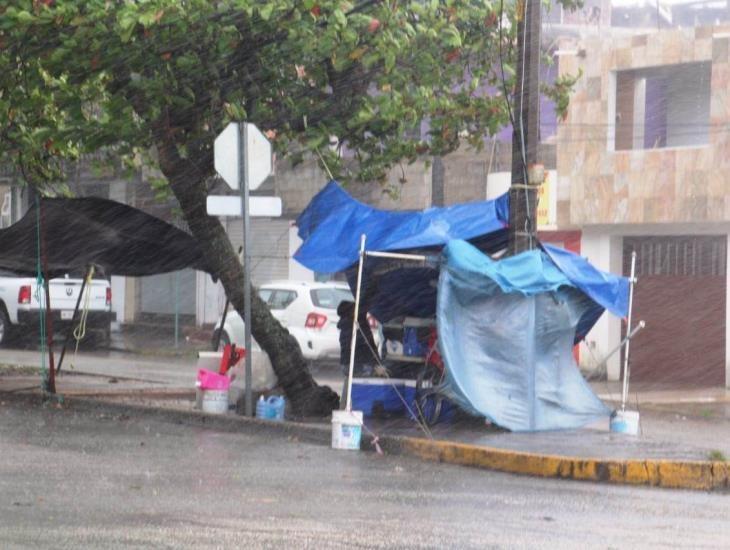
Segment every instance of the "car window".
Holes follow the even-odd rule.
[[[319,289],[315,289],[310,291],[311,298],[313,303],[316,307],[331,309],[336,309],[342,301],[353,301],[354,299],[351,292],[349,290],[342,288],[323,288]]]
[[[259,292],[259,296],[262,300],[268,304],[271,298],[273,293],[273,289],[260,289]]]
[[[274,310],[287,308],[297,297],[297,292],[290,290],[274,290],[273,295],[269,302],[269,307]]]

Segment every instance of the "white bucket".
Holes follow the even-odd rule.
[[[639,411],[615,411],[610,418],[610,431],[616,433],[623,433],[631,435],[638,435],[639,429]]]
[[[207,413],[220,414],[226,413],[228,410],[228,390],[202,390],[202,411]]]
[[[363,413],[360,411],[333,411],[332,418],[332,449],[356,450],[360,450],[360,445],[363,420]]]

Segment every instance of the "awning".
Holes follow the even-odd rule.
[[[366,249],[370,251],[398,251],[427,253],[438,259],[443,246],[456,240],[468,241],[480,251],[490,253],[506,246],[508,214],[508,194],[494,200],[474,202],[416,212],[389,211],[373,208],[354,199],[332,180],[315,196],[296,222],[303,243],[294,257],[307,268],[324,273],[346,271],[350,285],[354,289],[361,234],[366,234]],[[515,272],[513,260],[494,262],[495,277],[515,277],[525,283],[523,290],[530,288],[527,282],[543,277],[542,287],[552,281],[558,286],[567,285],[577,287],[600,307],[590,309],[578,327],[578,339],[582,338],[596,321],[604,308],[621,317],[626,315],[628,307],[628,279],[597,270],[585,258],[551,245],[544,245],[543,250]],[[365,260],[363,283],[363,305],[382,323],[398,316],[435,316],[439,262],[427,266],[406,262],[393,262],[370,257]]]
[[[132,207],[109,200],[98,198],[43,198],[41,202],[40,221],[35,204],[18,223],[0,231],[0,269],[22,275],[35,275],[38,261],[38,230],[39,220],[43,239],[43,261],[47,266],[51,277],[83,269],[92,264],[101,269],[105,275],[144,276],[191,268],[209,272],[199,245],[195,238],[172,225]]]
[[[296,221],[300,238],[305,241],[293,257],[307,268],[319,273],[331,273],[343,271],[358,261],[361,234],[367,235],[367,249],[381,251],[408,250],[442,246],[453,239],[470,240],[505,229],[508,223],[508,195],[494,200],[468,203],[419,211],[389,211],[377,209],[357,201],[344,191],[337,182],[331,181],[315,196]]]

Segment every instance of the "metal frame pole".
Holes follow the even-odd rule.
[[[359,309],[361,294],[361,287],[363,267],[365,255],[365,249],[366,235],[362,233],[361,237],[356,291],[351,343],[350,344],[350,357],[347,384],[347,397],[345,410],[351,412],[351,398],[352,382],[354,371],[354,366],[356,342],[359,313]]]
[[[604,357],[601,361],[597,363],[597,367],[598,366],[604,365],[610,358],[615,353],[624,347],[629,340],[633,338],[636,334],[646,327],[646,324],[644,320],[641,320],[621,342],[607,354]]]
[[[629,338],[626,343],[624,361],[623,375],[622,400],[621,408],[622,412],[625,411],[626,404],[628,396],[629,378],[629,356],[631,339]],[[630,333],[631,329],[634,287],[636,280],[635,275],[636,259],[637,255],[635,249],[632,253],[631,261],[630,282],[629,304],[627,324],[627,333]]]
[[[418,261],[426,261],[430,258],[425,255],[418,255],[397,253],[383,252],[379,252],[371,251],[369,252],[365,252],[366,257],[367,256],[385,258],[396,259],[400,259]]]
[[[243,222],[243,256],[244,286],[245,362],[245,416],[253,416],[252,381],[252,354],[251,317],[251,283],[250,260],[250,230],[249,207],[249,191],[248,170],[244,165],[245,159],[244,148],[246,147],[248,130],[246,122],[238,122],[238,133],[239,145],[238,149],[239,163],[239,186],[241,198],[241,206]]]

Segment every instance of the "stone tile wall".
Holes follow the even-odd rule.
[[[584,39],[580,46],[586,55],[560,57],[560,74],[583,74],[574,91],[567,117],[559,127],[557,144],[558,196],[558,226],[566,228],[590,224],[698,222],[730,220],[730,132],[726,127],[730,119],[730,89],[729,38],[714,35],[728,34],[730,27],[703,27],[692,29],[658,31],[648,34]],[[613,151],[611,127],[614,123],[611,102],[615,101],[615,71],[702,61],[712,61],[709,142],[704,146],[618,151]]]

